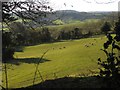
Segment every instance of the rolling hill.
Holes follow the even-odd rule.
[[[108,16],[113,12],[80,12],[72,10],[60,10],[53,13],[55,14],[49,16],[51,17],[49,18],[54,19],[60,19],[64,21],[65,22],[66,22],[70,20],[78,20],[82,21],[88,19],[101,19],[107,17]]]
[[[105,17],[110,14],[106,12],[102,13],[104,12],[100,13],[102,12],[80,12],[72,10],[62,10],[60,11],[56,11],[56,15],[58,15],[58,18],[59,16],[62,20],[66,21],[71,19],[74,20],[81,20],[82,21],[88,19],[100,19]]]

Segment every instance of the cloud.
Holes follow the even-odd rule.
[[[68,10],[69,8],[69,10],[84,11],[118,11],[118,3],[120,0],[50,0],[51,4],[52,2],[51,6],[52,6],[54,10]]]

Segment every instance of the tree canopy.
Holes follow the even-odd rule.
[[[27,0],[23,2],[17,1],[2,2],[2,20],[3,22],[16,20],[16,19],[20,18],[25,19],[35,20],[34,21],[38,22],[37,19],[39,17],[45,17],[47,12],[53,11],[52,10],[52,9],[48,4],[49,2],[41,0],[36,0],[38,1],[34,0]]]
[[[2,29],[2,45],[3,43],[2,48],[2,59],[3,61],[7,61],[9,59],[13,59],[13,56],[15,51],[15,47],[19,45],[23,44],[25,36],[24,34],[20,32],[19,34],[19,32],[15,33],[14,27],[12,27],[14,28],[10,27],[9,21],[11,24],[11,22],[21,18],[23,23],[25,24],[25,19],[35,21],[33,22],[41,23],[41,20],[38,19],[42,19],[42,18],[47,16],[45,15],[52,11],[52,8],[47,4],[50,3],[44,0],[27,0],[23,2],[14,0],[6,2],[5,2],[2,2],[2,26],[4,27],[5,24],[10,28],[9,29],[9,33],[8,31]],[[23,28],[22,24],[18,23],[17,26],[19,26],[19,29],[20,27],[23,32],[24,26]],[[19,40],[23,40],[21,41],[19,43]],[[3,23],[5,23],[4,25]]]
[[[101,31],[105,33],[106,35],[108,32],[109,30],[110,32],[111,28],[111,24],[110,26],[109,22],[105,22],[103,26],[101,27]]]

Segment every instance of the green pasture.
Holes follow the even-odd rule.
[[[44,55],[43,59],[39,65],[39,70],[44,80],[57,78],[67,76],[74,76],[78,75],[81,76],[88,75],[92,75],[91,71],[93,72],[97,72],[97,74],[99,70],[98,69],[97,60],[100,56],[103,60],[105,58],[105,54],[99,49],[103,48],[103,44],[106,40],[106,37],[104,36],[100,36],[102,37],[85,38],[87,39],[74,40],[64,41],[53,43],[49,43],[32,46],[28,46],[24,47],[23,52],[15,52],[14,56],[16,59],[11,61],[7,64],[8,70],[8,80],[9,88],[16,88],[25,87],[33,84],[33,80],[35,71],[35,66],[39,59],[43,54],[45,52],[48,50],[48,52]],[[39,83],[41,82],[41,78],[39,77],[39,73],[37,73],[37,77],[35,83]],[[3,73],[3,85],[5,88],[5,83],[4,72]]]

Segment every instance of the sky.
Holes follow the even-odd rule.
[[[86,12],[95,11],[118,11],[119,6],[120,7],[119,3],[120,4],[119,2],[120,0],[48,0],[50,1],[50,5],[52,6],[54,10],[71,10],[82,11]]]

